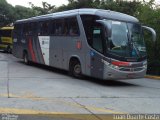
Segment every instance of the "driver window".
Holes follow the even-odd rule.
[[[94,22],[100,18],[98,16],[88,15],[81,15],[81,17],[83,24],[87,40],[88,44],[97,51],[103,53],[103,38],[102,33],[103,27],[100,23]]]
[[[103,39],[102,32],[102,25],[98,23],[95,23],[95,26],[93,27],[93,31],[92,35],[93,33],[93,37],[92,41],[93,39],[92,43],[92,47],[96,50],[102,53],[103,53],[103,46],[102,39],[103,41],[102,37]]]

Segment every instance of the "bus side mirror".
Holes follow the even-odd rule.
[[[108,39],[110,36],[111,38],[112,32],[112,27],[110,22],[103,20],[97,20],[95,21],[101,24],[105,27],[107,31],[106,31]]]
[[[147,30],[152,33],[152,39],[155,43],[156,39],[156,33],[154,29],[150,27],[144,26],[142,26],[142,28]]]

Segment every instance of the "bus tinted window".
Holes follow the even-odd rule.
[[[68,19],[64,19],[63,24],[63,29],[62,34],[65,36],[67,36],[69,32],[68,23]]]
[[[26,22],[23,26],[23,33],[24,35],[28,35],[29,33],[29,26]]]
[[[14,35],[18,35],[16,36],[21,35],[22,29],[22,25],[21,24],[18,24],[14,25]]]
[[[55,29],[55,20],[52,20],[50,24],[51,27],[50,32],[51,35],[55,35],[56,34]]]
[[[29,23],[27,24],[26,22],[23,26],[23,34],[26,35],[34,35],[36,33],[37,29],[37,23]],[[21,33],[21,25],[18,25],[17,28],[15,27],[16,32],[19,34]]]
[[[37,30],[37,23],[33,23],[35,22],[29,24],[29,35],[32,35],[36,34]]]
[[[60,20],[57,19],[55,23],[56,23],[55,28],[55,35],[62,35],[62,30],[63,32],[62,28],[63,30],[63,19],[58,19]]]
[[[94,24],[92,32],[93,36],[92,41],[92,45],[91,46],[96,50],[102,53],[103,51],[103,40],[102,30],[103,28],[101,27],[103,26],[97,23],[95,24]]]
[[[28,32],[27,30],[28,34],[28,35],[32,35],[33,34],[32,29],[32,23],[29,23],[28,26]]]
[[[49,31],[49,21],[42,21],[44,22],[40,22],[40,31],[39,35],[48,35]]]
[[[52,20],[51,25],[51,35],[64,36],[75,36],[79,35],[79,30],[78,23],[76,17],[72,17],[70,18],[60,19]]]
[[[5,37],[11,37],[12,30],[0,30],[0,36]]]
[[[103,27],[101,24],[97,23],[96,24],[96,19],[99,19],[95,16],[89,15],[81,15],[82,20],[85,31],[85,35],[86,33],[88,43],[91,47],[100,52],[103,53],[103,37],[102,33]]]
[[[76,17],[72,17],[74,18],[69,18],[68,23],[69,21],[69,35],[71,36],[75,36],[79,35],[79,29]]]

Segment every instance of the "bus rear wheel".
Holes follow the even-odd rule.
[[[10,46],[7,46],[6,52],[8,53],[12,53],[12,50]]]
[[[23,59],[24,63],[28,65],[29,64],[28,55],[26,52],[23,54]]]
[[[70,74],[73,76],[77,78],[81,78],[82,76],[81,72],[82,74],[81,70],[81,66],[80,62],[76,60],[77,61],[71,61],[70,66]]]

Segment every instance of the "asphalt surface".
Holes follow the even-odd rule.
[[[114,81],[108,80],[106,81],[85,77],[82,79],[76,79],[68,75],[68,72],[66,71],[56,69],[34,64],[32,65],[25,65],[22,60],[15,58],[11,54],[7,54],[0,52],[0,113],[5,114],[7,113],[28,115],[31,114],[59,115],[69,114],[76,115],[80,115],[84,114],[91,115],[96,119],[101,119],[99,114],[135,114],[139,113],[146,114],[148,113],[153,114],[160,114],[160,80],[156,80],[147,78],[127,80]],[[68,119],[67,117],[63,119]]]

